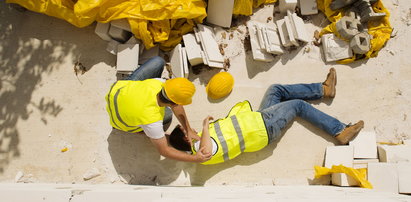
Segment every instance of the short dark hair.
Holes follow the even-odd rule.
[[[164,88],[162,88],[162,90],[157,94],[159,94],[159,98],[161,102],[168,104],[172,104],[176,105],[176,103],[175,103],[168,98],[167,98],[165,94],[166,94],[164,90]]]
[[[169,140],[170,143],[173,148],[183,151],[191,151],[191,147],[189,143],[186,139],[185,136],[184,132],[182,130],[180,125],[177,125],[174,129],[170,135]]]

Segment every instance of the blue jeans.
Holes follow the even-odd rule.
[[[126,80],[130,80],[137,81],[149,79],[154,78],[160,78],[164,68],[165,63],[164,59],[158,56],[154,56],[156,57],[151,58],[148,60],[138,68],[134,70],[132,74],[126,78],[124,79]],[[170,124],[172,119],[172,112],[170,108],[166,106],[165,111],[165,115],[163,121],[163,125],[165,126]]]
[[[334,118],[320,111],[312,106],[304,100],[315,100],[323,97],[323,92],[322,83],[314,83],[310,84],[279,85],[275,84],[271,85],[266,92],[258,111],[261,112],[269,137],[269,143],[279,138],[281,134],[281,130],[286,127],[288,123],[292,121],[297,116],[298,116],[308,121],[317,127],[325,131],[329,134],[334,137],[340,133],[347,125]]]

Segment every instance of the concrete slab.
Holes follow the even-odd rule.
[[[287,11],[288,10],[294,12],[298,2],[296,1],[298,0],[279,0],[279,7],[280,13],[286,13]]]
[[[311,15],[316,14],[318,13],[317,2],[316,0],[299,0],[298,3],[299,3],[298,5],[300,9],[301,15]]]
[[[411,163],[398,163],[397,166],[398,175],[398,179],[399,193],[406,194],[411,194]]]
[[[273,60],[274,58],[271,54],[266,52],[265,50],[261,48],[258,36],[257,27],[252,21],[248,21],[247,23],[247,27],[250,35],[250,40],[252,52],[252,55],[254,60],[268,62]]]
[[[398,177],[397,168],[396,164],[388,163],[369,163],[367,173],[368,177],[368,181],[372,184],[374,190],[381,191],[394,193],[398,193]]]
[[[352,58],[353,54],[349,46],[349,43],[341,39],[340,39],[333,34],[324,34],[321,39],[322,43],[323,51],[325,59],[326,62],[330,62],[348,58]]]
[[[191,33],[183,35],[183,39],[186,52],[188,59],[188,60],[192,66],[198,65],[203,63],[203,59],[201,55],[201,45],[196,41],[195,34]]]
[[[293,43],[291,43],[289,33],[287,29],[286,22],[285,24],[285,19],[281,19],[276,21],[278,31],[281,41],[282,45],[285,47],[289,47],[293,45]]]
[[[292,25],[292,29],[296,39],[297,39],[300,41],[307,43],[311,41],[312,37],[310,37],[306,30],[306,27],[304,22],[302,18],[298,17],[296,13],[292,13],[292,15],[289,11],[287,16],[288,16],[290,20]]]
[[[217,43],[214,37],[214,33],[211,27],[200,24],[197,24],[199,30],[199,34],[201,41],[201,45],[203,48],[203,50],[208,58],[209,61],[216,62],[224,62],[224,59],[219,50],[218,44]]]
[[[234,3],[234,0],[209,0],[207,4],[207,16],[206,21],[212,24],[228,28],[231,26],[231,22]]]
[[[290,41],[293,45],[298,47],[299,45],[299,44],[296,38],[297,36],[297,32],[293,22],[292,23],[292,18],[288,16],[284,16],[284,22],[286,26],[286,28],[288,35]]]
[[[102,39],[106,41],[110,41],[112,40],[109,34],[110,27],[110,23],[103,23],[97,22],[95,29],[95,33]]]
[[[352,167],[353,165],[353,155],[354,151],[352,146],[328,146],[326,149],[325,163],[325,167],[330,168],[334,165],[341,165],[341,164],[347,167]]]
[[[116,67],[118,72],[131,72],[138,68],[139,54],[139,44],[119,44],[118,46],[117,59],[117,63]]]
[[[274,29],[269,27],[265,27],[264,30],[267,40],[266,51],[270,53],[280,55],[278,54],[283,54],[284,52],[281,47],[281,43],[280,38],[276,30]]]
[[[353,140],[349,142],[349,145],[352,145],[354,148],[354,158],[367,158],[374,159],[378,158],[377,151],[376,135],[375,132],[369,131],[361,131]]]
[[[170,53],[170,64],[172,71],[174,77],[184,77],[184,69],[182,57],[182,48],[181,44],[178,44]]]
[[[411,162],[411,147],[410,147],[406,145],[379,145],[377,146],[378,150],[378,154],[380,162],[396,163],[401,162]]]
[[[186,78],[188,78],[189,74],[189,70],[187,58],[187,52],[185,48],[183,46],[181,49],[181,54],[183,65],[183,70],[185,79]]]

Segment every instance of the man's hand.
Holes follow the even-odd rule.
[[[182,126],[181,128],[183,131],[185,135],[186,141],[188,141],[189,142],[191,147],[192,147],[192,144],[193,140],[198,140],[196,141],[200,140],[200,137],[198,136],[196,131],[191,128],[190,127],[188,131],[186,131]]]
[[[205,148],[200,148],[199,151],[198,150],[195,156],[196,158],[196,162],[201,163],[207,161],[212,157],[211,153],[204,153]]]
[[[215,119],[211,116],[207,116],[203,121],[203,128],[204,126],[208,126],[208,125],[210,121],[211,120]]]

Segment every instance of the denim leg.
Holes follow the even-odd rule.
[[[144,80],[152,78],[160,78],[163,71],[165,62],[164,59],[158,56],[156,56],[151,58],[134,71],[131,75],[126,78],[125,80],[133,80],[135,81],[140,80]]]
[[[342,131],[346,126],[346,125],[335,118],[328,115],[315,108],[308,103],[302,100],[296,99],[287,101],[271,106],[260,111],[266,126],[268,134],[269,134],[270,142],[280,137],[281,130],[286,127],[288,123],[292,121],[296,116],[298,116],[308,121],[317,127],[323,130],[329,134],[334,137]]]
[[[308,100],[312,100],[319,99],[323,96],[323,92],[322,83],[313,83],[311,84],[300,84],[284,85],[274,84],[269,87],[266,92],[261,102],[259,110],[262,110],[276,104],[281,103],[279,102],[295,99]]]
[[[170,125],[172,121],[173,112],[172,111],[170,108],[171,107],[165,107],[165,112],[163,120],[163,127],[164,131],[166,131]]]

